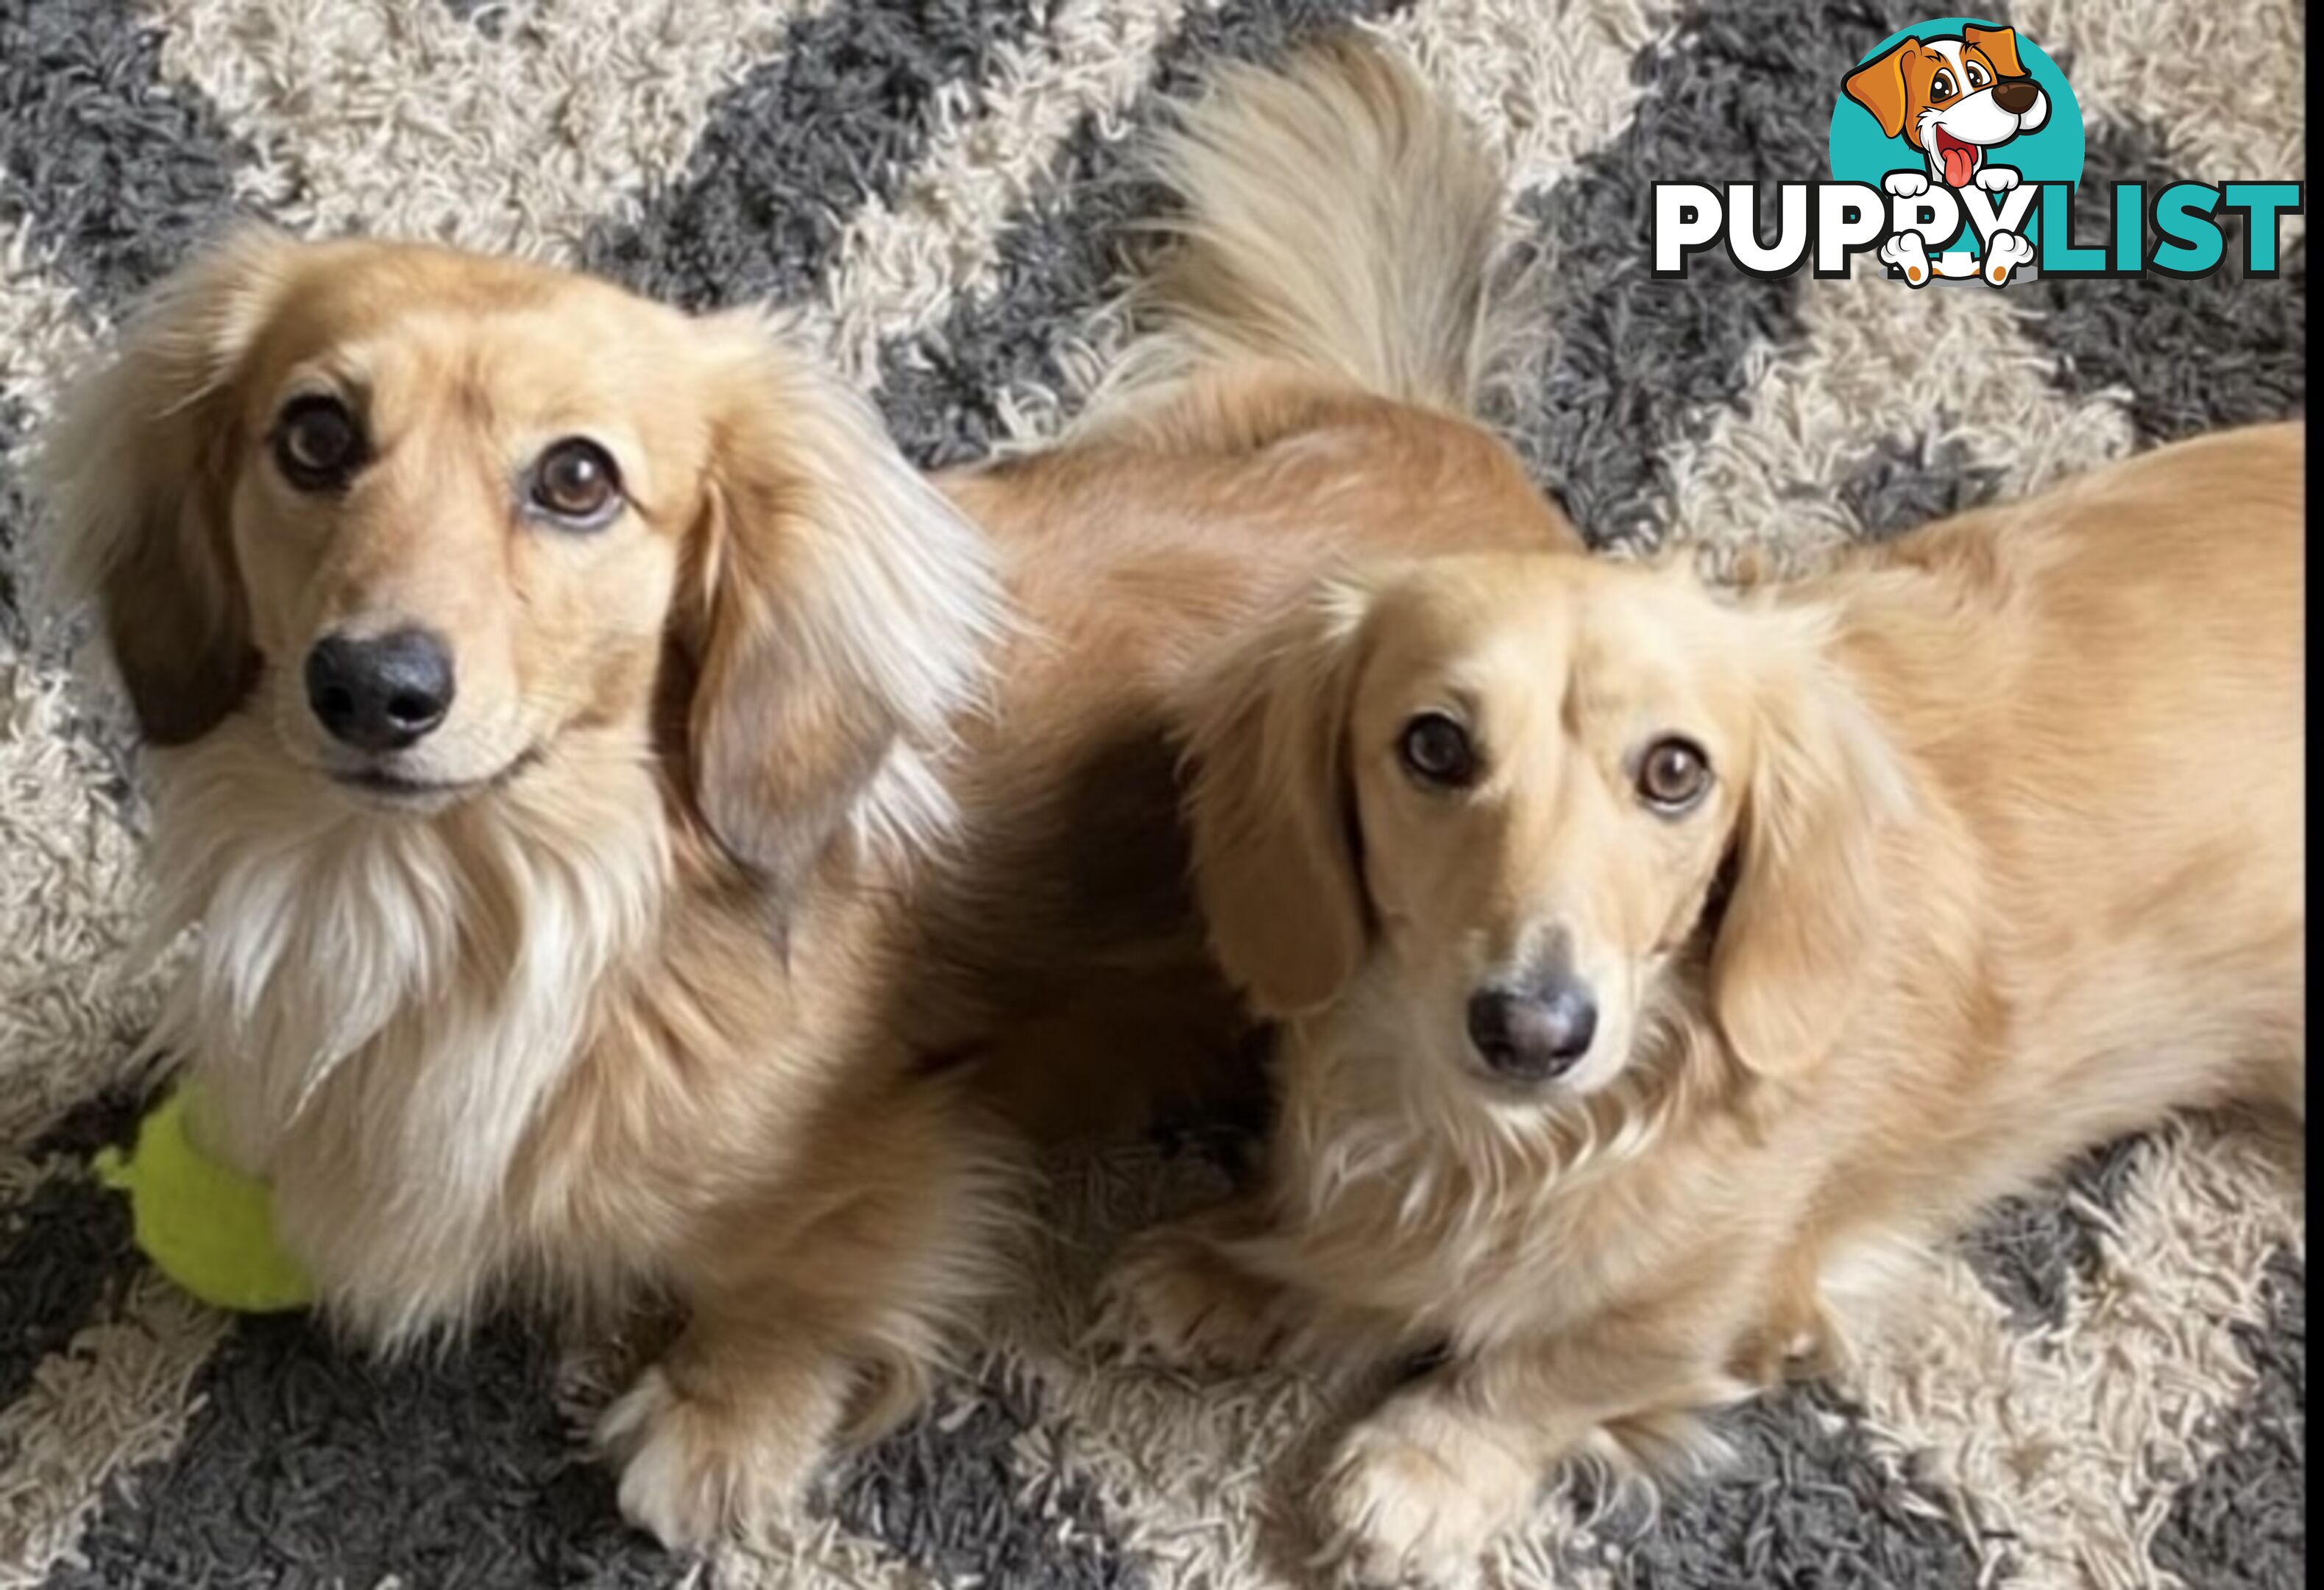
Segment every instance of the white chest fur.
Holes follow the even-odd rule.
[[[216,1148],[273,1182],[281,1232],[338,1313],[368,1336],[392,1342],[467,1314],[508,1256],[509,1224],[500,1216],[511,1168],[530,1126],[582,1049],[597,994],[653,936],[670,868],[654,787],[642,761],[619,758],[587,779],[532,776],[431,818],[364,810],[290,766],[247,725],[230,725],[196,747],[163,755],[157,769],[156,926],[168,939],[198,929],[154,1041],[189,1059],[206,1087]]]

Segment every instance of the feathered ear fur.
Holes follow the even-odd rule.
[[[1004,627],[1002,600],[982,534],[905,460],[862,397],[774,339],[757,315],[724,315],[705,323],[713,348],[715,437],[708,499],[692,557],[693,693],[687,715],[691,790],[705,821],[722,846],[783,896],[801,883],[849,824],[863,837],[923,845],[941,833],[952,812],[931,763],[945,744],[954,715],[970,704],[982,679],[985,650]]]
[[[1875,717],[1821,653],[1821,633],[1778,635],[1775,626],[1817,625],[1812,615],[1771,614],[1759,656],[1768,666],[1756,694],[1757,753],[1740,818],[1736,878],[1713,949],[1711,975],[1713,1008],[1728,1044],[1743,1064],[1765,1077],[1798,1076],[1828,1054],[1854,1007],[1856,971],[1884,927],[1889,901],[1880,864],[1883,836],[1913,805],[1909,776]]]
[[[51,575],[63,601],[97,600],[107,648],[144,735],[156,744],[178,745],[201,738],[238,706],[254,685],[258,667],[227,521],[235,461],[244,443],[232,398],[241,366],[277,304],[300,245],[254,227],[235,235],[161,283],[130,323],[115,356],[70,392],[42,451],[41,474],[51,516]]]
[[[1335,580],[1272,626],[1223,670],[1186,715],[1186,744],[1193,773],[1189,805],[1197,893],[1220,963],[1263,1017],[1286,1017],[1317,1008],[1335,997],[1359,966],[1370,939],[1369,909],[1361,883],[1345,748],[1346,723],[1360,660],[1360,628],[1368,596],[1352,584]]]

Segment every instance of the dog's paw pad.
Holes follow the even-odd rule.
[[[2023,236],[2013,232],[1997,233],[1987,242],[1982,269],[1986,279],[1996,287],[2005,285],[2014,273],[2034,258],[2036,251],[2034,244]]]
[[[1930,281],[1932,274],[1923,241],[1918,233],[1901,232],[1893,235],[1880,245],[1877,254],[1883,263],[1899,271],[1911,285],[1917,287]]]

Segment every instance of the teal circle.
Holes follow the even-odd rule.
[[[2024,183],[2080,182],[2085,162],[2085,134],[2078,102],[2063,73],[2052,58],[2020,30],[2016,42],[2020,63],[2049,99],[2050,114],[2042,128],[1996,146],[1989,159],[2018,169]],[[1834,85],[1836,101],[1829,134],[1829,152],[1833,180],[1878,186],[1888,173],[1904,168],[1926,172],[1926,158],[1902,136],[1886,137],[1877,118],[1846,94],[1844,83]],[[1978,17],[1938,18],[1894,32],[1859,58],[1858,66],[1909,39],[1958,38],[1969,23],[1989,28],[2000,25]],[[1954,247],[1977,253],[1976,230],[1964,220],[1960,233],[1949,244],[1929,249],[1932,255]],[[2039,236],[2034,214],[2029,214],[2022,231],[2031,239]]]

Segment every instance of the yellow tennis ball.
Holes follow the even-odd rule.
[[[279,1312],[306,1307],[314,1294],[306,1275],[277,1244],[269,1187],[203,1153],[187,1133],[184,1095],[174,1092],[144,1118],[130,1157],[107,1149],[97,1156],[95,1168],[105,1184],[128,1194],[135,1244],[162,1273],[201,1301],[223,1309],[244,1313]]]

